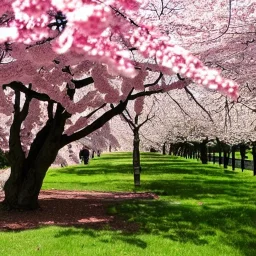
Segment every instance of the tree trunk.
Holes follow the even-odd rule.
[[[140,174],[141,170],[140,161],[140,151],[139,146],[140,144],[139,131],[136,127],[133,131],[134,135],[133,146],[133,160],[134,178],[134,185],[136,186],[140,186]]]
[[[252,148],[253,160],[253,174],[255,177],[256,173],[256,146],[254,143]]]
[[[193,149],[192,154],[193,159],[196,159],[196,151],[197,150]]]
[[[220,148],[219,150],[219,165],[223,164],[222,163],[222,152]]]
[[[214,165],[216,161],[215,154],[215,150],[213,150],[213,163]]]
[[[235,146],[232,146],[232,170],[235,171]]]
[[[224,168],[227,169],[228,168],[229,156],[229,152],[226,150],[225,149],[223,154],[224,156]]]
[[[166,155],[166,141],[163,145],[163,155]]]
[[[196,155],[196,159],[199,160],[200,158],[200,154],[198,149],[197,148]]]
[[[194,158],[193,157],[193,150],[194,149],[190,148],[189,155],[190,159]]]
[[[55,159],[58,153],[58,149],[52,145],[52,147],[46,148],[44,147],[36,158],[32,160],[28,158],[22,161],[18,160],[11,165],[11,174],[4,187],[5,197],[4,204],[7,208],[12,209],[35,209],[39,207],[38,198],[39,193],[45,176],[47,171],[51,164]]]
[[[206,145],[208,141],[206,140],[205,140],[201,143],[200,144],[200,157],[202,164],[207,164],[208,162],[207,151],[207,147]]]
[[[65,123],[65,118],[60,119],[62,108],[58,107],[56,111],[56,120],[49,119],[43,128],[37,133],[36,137],[30,147],[30,150],[26,158],[21,145],[20,136],[20,127],[21,123],[19,118],[14,119],[10,132],[9,145],[10,150],[8,156],[11,167],[11,174],[4,187],[5,196],[4,205],[10,209],[14,208],[23,209],[33,209],[38,208],[38,197],[46,172],[56,157],[58,152],[61,147],[61,138]],[[15,114],[19,116],[20,112]]]
[[[172,155],[172,144],[170,142],[169,149],[169,153],[167,154]]]
[[[246,150],[246,146],[242,144],[240,146],[241,163],[241,165],[242,173],[244,171],[245,167],[245,162]]]

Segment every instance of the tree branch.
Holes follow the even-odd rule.
[[[87,115],[86,118],[89,118],[99,110],[103,108],[108,104],[106,103],[105,103],[99,107]]]
[[[135,119],[135,125],[138,125],[138,120],[139,116],[140,115],[136,114]]]
[[[183,113],[188,116],[190,117],[190,115],[185,112],[185,111],[177,101],[173,98],[171,96],[168,91],[167,94],[174,102],[175,102],[182,112]]]
[[[54,103],[52,102],[48,102],[47,110],[48,114],[48,118],[51,119],[53,119],[53,109]]]
[[[62,147],[72,142],[80,139],[84,137],[103,126],[106,123],[113,117],[117,115],[122,113],[126,107],[132,93],[134,89],[132,89],[128,95],[125,101],[120,101],[120,102],[117,106],[112,108],[103,114],[89,125],[84,128],[83,129],[68,136],[69,135],[65,134],[62,136],[61,147]]]
[[[128,110],[126,109],[125,108],[124,113],[125,111],[131,120],[132,118]]]
[[[190,90],[186,87],[184,87],[185,91],[190,95],[195,102],[208,116],[211,121],[214,122],[209,112],[198,102]]]
[[[90,77],[80,80],[76,80],[72,79],[71,82],[73,82],[75,84],[75,88],[78,89],[79,89],[88,85],[94,83],[94,81],[92,77]]]
[[[8,84],[4,84],[3,87],[4,90],[7,87],[9,87],[15,91],[23,92],[25,94],[32,98],[33,98],[37,99],[41,101],[45,101],[50,102],[57,103],[57,102],[51,99],[48,95],[43,93],[39,93],[35,91],[34,92],[31,88],[27,88],[23,83],[15,81],[12,82]]]
[[[178,72],[177,75],[178,79],[184,81],[185,79],[186,78],[182,78]]]
[[[132,130],[136,127],[135,126],[132,121],[127,118],[124,114],[123,111],[121,114],[122,116],[128,124],[132,131],[134,131]]]
[[[145,123],[149,121],[155,117],[155,114],[154,114],[150,117],[149,118],[149,113],[146,118],[138,127],[139,128],[145,124]]]
[[[140,92],[136,94],[130,96],[129,99],[129,100],[133,100],[139,97],[145,96],[149,96],[153,94],[160,93],[164,92],[163,91],[162,89],[158,89],[160,90],[148,91]]]
[[[158,78],[157,78],[155,82],[144,85],[145,88],[152,86],[157,85],[157,84],[163,76],[163,74],[161,71]]]
[[[27,116],[29,111],[29,108],[32,98],[27,95],[26,94],[26,98],[21,112],[20,113],[20,121],[23,122]]]

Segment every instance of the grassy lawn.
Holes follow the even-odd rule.
[[[108,191],[146,191],[155,193],[159,195],[159,199],[151,201],[136,201],[113,205],[109,209],[110,213],[119,215],[128,222],[135,222],[140,224],[140,230],[135,233],[127,233],[111,230],[107,227],[101,230],[54,226],[17,232],[0,232],[0,255],[48,255],[55,256],[77,255],[96,256],[100,255],[119,256],[127,255],[156,256],[170,255],[179,256],[221,256],[256,255],[256,177],[252,177],[252,171],[241,172],[221,169],[217,164],[202,165],[195,160],[188,160],[152,153],[142,153],[142,162],[141,186],[135,189],[133,185],[133,179],[130,153],[114,153],[110,154],[104,154],[100,157],[90,161],[89,165],[81,165],[49,170],[42,189],[54,189]]]

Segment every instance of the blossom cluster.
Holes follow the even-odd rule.
[[[146,57],[149,55],[156,58],[158,65],[171,69],[174,73],[178,73],[190,79],[196,83],[207,87],[210,89],[221,91],[234,98],[237,98],[238,94],[238,85],[231,80],[222,78],[217,70],[210,69],[203,64],[197,57],[193,56],[190,52],[179,46],[171,44],[169,39],[163,38],[159,38],[155,37],[148,32],[148,29],[140,28],[134,32],[130,39],[131,40],[131,44],[138,48],[142,54]]]
[[[138,48],[139,52],[146,58],[155,58],[159,66],[169,69],[167,73],[178,73],[193,80],[195,83],[200,84],[209,88],[221,91],[235,98],[237,97],[237,84],[229,80],[222,78],[217,71],[208,68],[197,58],[188,51],[179,46],[172,44],[170,39],[162,37],[154,33],[154,28],[146,26],[140,23],[132,22],[128,15],[137,12],[140,6],[145,1],[139,0],[109,0],[105,1],[83,0],[15,0],[11,1],[4,1],[15,17],[5,24],[0,29],[0,43],[8,41],[28,44],[32,44],[47,38],[53,38],[51,45],[53,50],[58,54],[63,54],[69,51],[77,52],[89,60],[98,61],[107,65],[109,70],[112,74],[130,77],[135,77],[138,73],[135,68],[130,53],[122,43],[121,38],[125,38],[133,47]],[[49,24],[58,24],[62,20],[57,20],[56,15],[61,13],[67,21],[63,22],[63,27],[61,31],[51,31]],[[113,40],[113,35],[119,36]],[[0,9],[6,11],[7,7]]]

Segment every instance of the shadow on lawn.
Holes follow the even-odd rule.
[[[256,255],[256,207],[249,207],[245,209],[243,206],[233,207],[224,206],[220,208],[209,207],[202,205],[195,205],[194,207],[178,204],[174,202],[153,201],[155,202],[128,203],[118,206],[117,210],[126,220],[138,222],[141,224],[141,233],[147,233],[159,235],[166,239],[169,239],[183,243],[189,242],[198,245],[208,244],[216,235],[220,245],[227,245],[239,249],[243,255],[251,256]]]
[[[147,246],[147,243],[141,239],[134,237],[134,234],[126,233],[119,234],[117,233],[112,233],[111,238],[107,239],[102,239],[101,237],[101,233],[94,232],[96,231],[92,229],[75,229],[69,228],[71,229],[63,230],[59,231],[55,236],[55,238],[57,238],[69,236],[74,236],[74,237],[78,235],[89,236],[98,240],[103,243],[111,243],[113,247],[116,242],[121,241],[140,248],[144,250]]]
[[[139,189],[160,195],[162,200],[146,201],[131,201],[119,203],[109,202],[105,206],[114,209],[113,213],[108,216],[110,221],[95,222],[91,228],[111,229],[126,231],[125,227],[129,227],[129,232],[137,234],[155,234],[163,238],[182,243],[192,243],[200,246],[217,242],[221,246],[228,246],[240,249],[241,255],[250,256],[256,255],[256,213],[255,198],[256,184],[239,178],[238,173],[230,171],[220,170],[217,165],[202,165],[198,162],[188,161],[184,159],[177,159],[150,153],[150,159],[142,160],[142,184]],[[116,157],[105,156],[112,161],[102,164],[98,158],[92,165],[85,166],[81,165],[56,171],[50,171],[49,175],[56,176],[64,174],[80,176],[106,173],[132,173],[131,164],[118,162],[117,159],[130,156],[120,154]],[[96,214],[102,212],[102,207],[94,200],[91,205],[86,205],[86,201],[72,200],[50,201],[46,199],[45,204],[51,202],[58,209],[57,204],[65,209],[71,209],[78,214],[74,219],[74,214],[69,214],[69,225],[73,227],[75,221],[82,220],[86,221],[94,216],[86,214],[85,207],[90,210],[94,207]],[[112,232],[112,242],[120,240],[145,249],[147,245],[143,240],[135,239],[131,234]],[[59,231],[56,237],[65,236],[72,236],[83,232],[87,235],[101,239],[96,231],[83,227],[77,230],[71,229]],[[147,175],[159,175],[157,179],[151,180],[143,180],[143,173]],[[64,209],[58,215],[61,221],[65,213]],[[124,182],[117,180],[121,187],[125,187]],[[114,226],[111,217],[119,221]],[[97,182],[98,185],[111,180]],[[190,204],[186,205],[186,200],[191,200]],[[53,210],[50,216],[57,213]],[[83,210],[78,210],[83,204]],[[80,185],[84,182],[81,177]],[[98,216],[98,220],[103,219]]]
[[[238,180],[205,180],[202,178],[185,178],[181,180],[163,180],[144,182],[146,184],[142,184],[141,188],[147,191],[151,191],[159,195],[168,196],[178,198],[181,200],[184,199],[189,199],[204,200],[208,198],[215,199],[217,203],[220,199],[224,198],[231,203],[252,200],[250,201],[255,202],[256,192],[255,194],[256,184],[253,187],[252,184],[244,182],[242,183]]]
[[[247,207],[239,206],[235,207],[227,206],[223,206],[219,208],[215,208],[211,206],[203,205],[186,206],[169,201],[131,201],[115,203],[113,202],[104,202],[97,200],[75,199],[46,199],[41,201],[43,210],[35,212],[18,212],[6,213],[5,217],[0,209],[1,216],[0,220],[4,221],[4,225],[10,225],[11,233],[15,227],[21,230],[34,228],[39,228],[45,225],[58,225],[71,228],[63,230],[59,230],[54,237],[70,236],[75,238],[76,235],[85,235],[90,236],[104,243],[110,242],[114,246],[117,241],[121,241],[143,249],[147,247],[147,243],[135,235],[142,234],[151,234],[182,243],[192,243],[199,246],[209,244],[217,239],[219,246],[228,246],[239,249],[242,255],[249,256],[254,256],[256,253],[256,235],[255,231],[256,219],[256,207]],[[101,237],[100,231],[110,231],[112,230],[119,230],[123,232],[110,232],[107,240]],[[115,214],[106,214],[106,208],[115,207]]]
[[[70,191],[49,190],[45,191],[41,191],[39,203],[41,208],[33,211],[20,211],[16,210],[8,211],[3,208],[5,207],[0,207],[0,230],[5,231],[20,231],[28,229],[35,229],[44,226],[61,226],[68,227],[72,226],[84,228],[86,229],[91,228],[99,230],[103,230],[107,228],[111,230],[119,230],[125,232],[136,232],[139,228],[138,224],[134,223],[127,223],[118,217],[113,215],[114,211],[108,208],[114,203],[116,205],[128,201],[135,200],[135,198],[149,200],[153,199],[155,195],[148,193],[110,193],[84,192]]]
[[[152,175],[165,174],[199,174],[215,176],[226,177],[229,175],[229,177],[236,176],[237,172],[226,170],[220,171],[218,166],[208,165],[203,165],[198,162],[193,162],[182,159],[175,159],[168,157],[163,157],[158,155],[157,159],[155,160],[146,159],[141,161],[142,170],[142,174]],[[78,175],[80,176],[85,175],[106,174],[117,173],[117,174],[124,173],[133,173],[132,163],[125,162],[124,164],[122,160],[114,161],[108,161],[104,160],[101,165],[100,159],[95,159],[93,164],[85,165],[80,165],[57,169],[53,169],[48,172],[48,175],[55,176],[59,176],[63,174]]]

